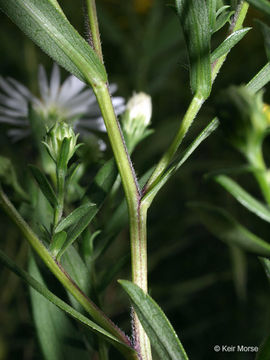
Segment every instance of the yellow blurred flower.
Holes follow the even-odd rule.
[[[153,0],[134,0],[134,7],[136,12],[142,14],[146,13],[149,10],[153,3]]]
[[[263,111],[267,118],[268,123],[270,124],[270,107],[269,105],[264,103],[263,110]]]

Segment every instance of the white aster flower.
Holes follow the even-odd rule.
[[[0,76],[0,123],[5,123],[13,126],[8,132],[14,142],[24,138],[30,134],[29,113],[29,105],[45,120],[45,127],[50,128],[55,122],[63,120],[72,124],[77,132],[84,134],[88,132],[95,131],[105,132],[106,130],[99,108],[96,98],[92,90],[86,87],[84,83],[72,75],[67,78],[61,86],[60,71],[58,65],[54,64],[49,82],[43,65],[39,67],[38,79],[40,96],[39,98],[35,96],[23,85],[14,79],[9,77],[5,79]],[[125,110],[124,99],[121,97],[112,97],[113,105],[117,116]],[[113,83],[109,88],[112,94],[116,92],[117,86]]]

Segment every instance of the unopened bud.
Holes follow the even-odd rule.
[[[127,104],[125,112],[122,119],[123,129],[129,148],[134,148],[136,145],[138,143],[151,133],[153,132],[146,129],[150,125],[152,113],[152,102],[150,96],[142,92],[138,93],[135,93],[129,100]]]
[[[62,144],[66,138],[69,142],[69,150],[67,156],[67,163],[71,158],[77,149],[79,145],[76,145],[78,136],[74,132],[71,126],[64,122],[57,122],[51,129],[48,133],[44,142],[45,147],[46,146],[49,153],[53,160],[57,163],[61,154]]]

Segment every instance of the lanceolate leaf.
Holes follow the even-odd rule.
[[[56,360],[63,359],[72,360],[77,357],[86,360],[89,356],[84,347],[77,330],[65,313],[38,292],[32,288],[30,288],[30,292],[34,319],[40,344],[43,352],[44,358],[48,360]],[[29,272],[36,280],[46,288],[44,281],[39,271],[33,256],[32,255],[29,265]],[[73,344],[78,341],[78,346],[75,347],[69,344],[69,339],[73,339]]]
[[[60,232],[66,229],[72,225],[80,221],[83,216],[88,213],[89,208],[95,206],[95,204],[89,203],[88,203],[80,206],[71,213],[59,223],[55,230],[55,232]]]
[[[270,27],[266,24],[263,22],[259,20],[255,21],[259,24],[261,32],[262,32],[264,39],[264,41],[265,49],[268,60],[270,60]]]
[[[151,344],[155,349],[161,360],[187,360],[188,358],[183,347],[178,338],[173,328],[168,319],[156,302],[147,294],[146,294],[136,285],[129,281],[123,280],[118,281],[127,293],[142,324],[150,340]]]
[[[234,11],[228,10],[226,9],[230,9],[230,6],[224,6],[218,11],[218,15],[217,17],[215,26],[213,32],[216,32],[222,28],[226,23],[230,21],[230,19],[234,13]]]
[[[265,221],[270,222],[270,210],[262,203],[253,197],[248,193],[233,180],[227,176],[223,175],[215,176],[215,180],[222,186],[230,193],[244,206],[250,211],[254,213]]]
[[[78,237],[89,224],[94,217],[98,212],[112,187],[117,177],[118,173],[115,161],[111,159],[103,165],[103,167],[99,171],[89,186],[85,194],[85,199],[89,199],[92,203],[88,209],[83,209],[83,213],[79,222],[73,224],[69,229],[67,233],[67,240],[58,255],[59,259],[66,250]],[[59,224],[60,228],[65,227],[70,220],[70,218],[65,221],[65,220]],[[76,210],[81,211],[82,209],[78,210]]]
[[[103,166],[98,172],[94,179],[94,181],[90,183],[88,188],[86,192],[86,197],[90,199],[90,201],[100,206],[105,199],[108,193],[111,189],[117,177],[118,173],[117,167],[114,159],[110,159],[110,160],[106,162]]]
[[[67,232],[67,238],[63,246],[57,256],[59,260],[63,254],[70,245],[80,236],[83,231],[89,224],[93,218],[96,214],[98,210],[96,206],[92,206],[94,207],[89,207],[86,213],[81,217],[80,221],[73,225]]]
[[[54,4],[45,0],[0,0],[0,9],[14,21],[20,28],[50,56],[57,62],[67,70],[82,80],[93,85],[106,81],[106,73],[104,67],[99,60],[93,49],[87,43],[77,32]]]
[[[200,95],[206,99],[209,95],[211,91],[211,73],[210,50],[210,29],[207,5],[206,6],[206,1],[190,0],[176,0],[176,7],[185,36],[187,45],[190,65],[190,75],[192,91]]]
[[[209,24],[211,31],[212,32],[215,26],[216,20],[216,0],[208,0],[207,2],[208,12],[209,20]]]
[[[132,354],[135,354],[134,350],[130,348],[105,330],[74,309],[69,305],[56,296],[37,280],[31,276],[26,272],[20,268],[0,250],[0,261],[12,271],[16,274],[32,287],[39,293],[59,308],[75,319],[79,321],[93,331],[98,334],[104,337],[109,341],[116,345],[120,350],[120,348],[127,353],[129,350],[130,354],[130,358],[133,359]]]
[[[270,261],[269,259],[264,257],[261,257],[259,258],[262,264],[264,269],[269,282],[270,282]]]
[[[221,45],[220,45],[215,49],[211,55],[211,63],[212,63],[222,56],[226,54],[243,38],[251,28],[244,28],[233,33],[223,41]]]
[[[64,16],[65,16],[63,12],[61,7],[60,6],[57,0],[49,0],[54,7]]]
[[[268,62],[252,79],[246,86],[250,92],[251,92],[254,94],[263,88],[270,80],[270,62]]]
[[[35,166],[31,165],[29,165],[29,167],[42,192],[46,198],[52,206],[52,207],[56,207],[57,205],[57,198],[53,189],[46,177],[41,171],[40,169]]]
[[[56,257],[58,253],[62,247],[64,243],[66,240],[67,235],[65,231],[60,231],[62,232],[55,233],[53,237],[51,242],[50,249],[51,252],[53,257]]]
[[[155,186],[147,192],[143,200],[151,203],[155,196],[158,192],[178,169],[180,168],[196,149],[211,133],[217,129],[219,122],[217,118],[214,118],[210,123],[199,135],[188,147],[182,154],[180,154],[169,168],[163,175]]]
[[[62,258],[62,264],[64,268],[71,277],[87,296],[91,295],[90,294],[91,282],[91,273],[90,269],[86,266],[77,250],[71,245],[64,254]],[[68,294],[71,302],[73,306],[77,310],[83,313],[83,308],[75,299],[72,295]]]
[[[210,232],[214,234],[217,238],[229,244],[238,246],[243,249],[249,252],[254,253],[257,255],[270,257],[270,244],[269,244],[251,232],[239,223],[229,214],[223,209],[218,207],[203,203],[194,203],[196,202],[190,204],[191,207],[198,212],[200,216],[200,220]]]

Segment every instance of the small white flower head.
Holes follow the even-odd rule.
[[[129,100],[126,107],[126,110],[123,116],[122,121],[124,134],[129,148],[134,148],[137,144],[139,142],[149,135],[152,131],[147,129],[151,122],[152,110],[152,102],[150,96],[142,92],[138,93],[135,93]]]
[[[50,77],[48,80],[44,67],[40,65],[38,75],[38,80],[40,96],[36,97],[23,85],[14,79],[0,77],[0,123],[5,123],[13,127],[8,133],[14,142],[30,135],[32,130],[30,126],[29,117],[29,108],[31,107],[40,117],[47,129],[52,127],[57,122],[64,121],[72,125],[76,131],[83,135],[86,135],[93,132],[105,132],[106,130],[96,98],[92,90],[86,87],[84,83],[71,74],[61,85],[60,71],[58,65],[54,64]],[[116,115],[120,115],[125,109],[124,99],[121,97],[112,97],[112,100]],[[110,88],[111,95],[115,93],[117,89],[116,85],[112,84]]]
[[[56,123],[51,129],[48,133],[44,142],[43,142],[47,149],[52,159],[57,163],[61,155],[62,146],[65,139],[69,140],[68,141],[68,151],[66,155],[66,161],[68,162],[72,157],[79,146],[77,143],[78,133],[76,136],[71,126],[65,122],[61,121]]]
[[[141,122],[142,120],[145,127],[146,127],[151,124],[150,123],[152,114],[152,104],[151,97],[145,93],[142,92],[138,93],[134,93],[134,94],[129,100],[127,104],[126,110],[129,112],[129,118],[132,120],[140,119]]]

